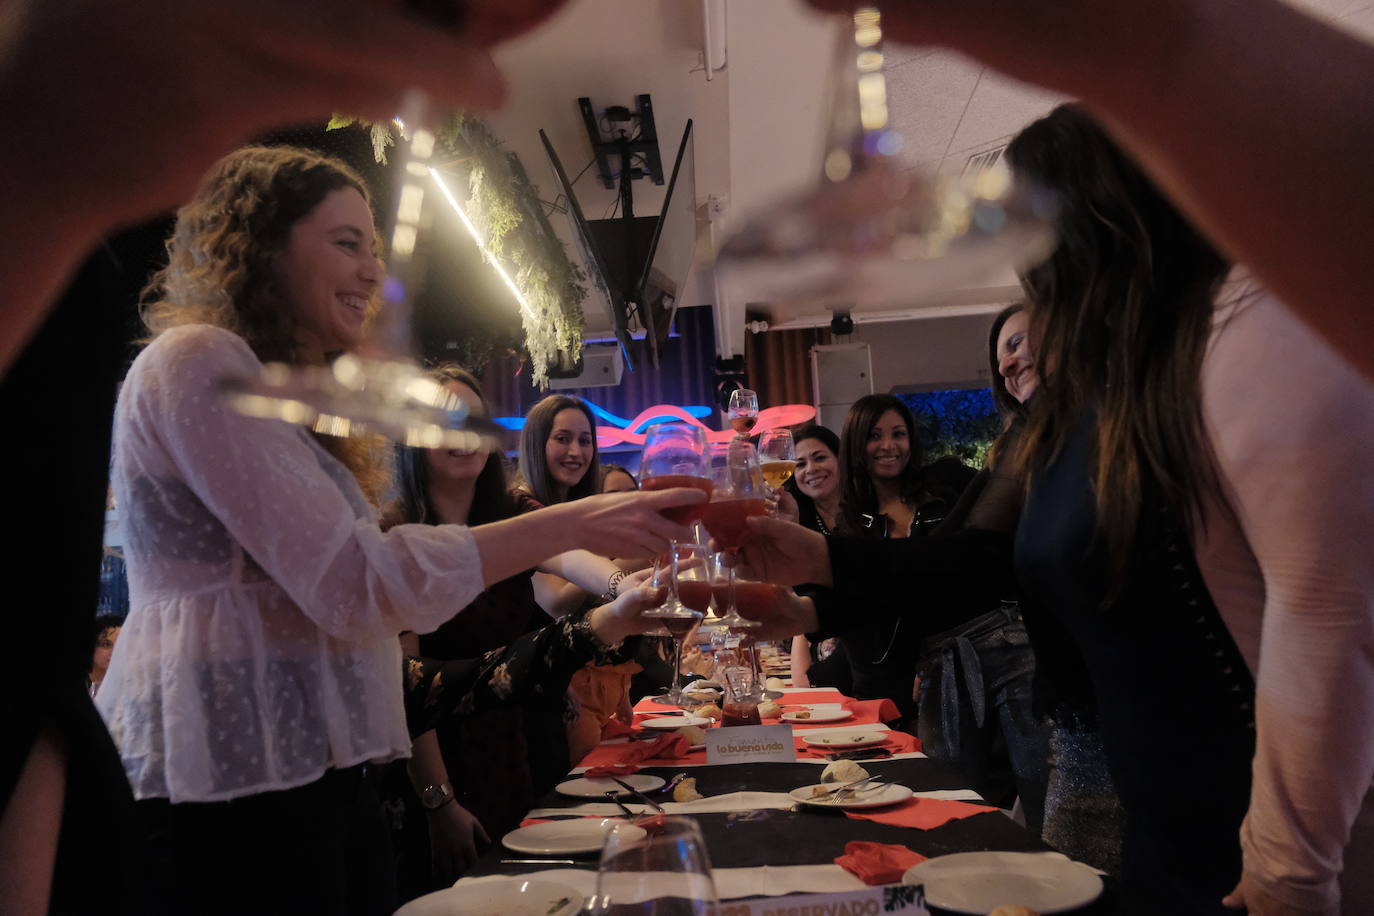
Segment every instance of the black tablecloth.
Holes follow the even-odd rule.
[[[928,857],[968,851],[1043,851],[1049,848],[1000,812],[982,813],[929,830],[917,830],[850,818],[839,811],[805,809],[797,811],[779,810],[691,815],[700,825],[714,868],[827,864],[842,854],[846,843],[857,840],[902,844]],[[684,770],[697,779],[698,790],[709,796],[741,791],[783,792],[819,781],[822,766],[810,763],[756,763],[721,766],[645,767],[639,772],[668,778]],[[869,773],[907,786],[918,792],[965,788],[956,768],[938,761],[920,758],[862,763]],[[535,858],[510,852],[496,843],[469,875],[523,874],[554,866],[501,864],[502,858]],[[1114,882],[1108,878],[1106,894],[1093,905],[1074,912],[1089,916],[1124,916],[1129,913]],[[574,807],[590,800],[569,798],[552,793],[541,801],[540,808]],[[587,858],[587,867],[595,868],[595,856]],[[932,914],[945,912],[932,907]]]

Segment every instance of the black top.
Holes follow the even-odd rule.
[[[1097,723],[1127,820],[1123,845],[1123,879],[1159,913],[1223,913],[1219,901],[1240,878],[1239,830],[1248,802],[1253,748],[1253,682],[1198,573],[1189,543],[1167,508],[1155,510],[1150,500],[1132,552],[1134,562],[1127,581],[1109,602],[1106,554],[1095,534],[1097,519],[1091,477],[1094,463],[1092,422],[1085,420],[1058,459],[1036,473],[1015,541],[1015,564],[1022,586],[1024,615],[1037,657],[1037,697],[1061,718],[1077,716]]]
[[[998,607],[1001,601],[1017,594],[1012,565],[1012,536],[1020,496],[1012,482],[985,473],[975,478],[979,489],[975,505],[970,506],[946,486],[946,496],[923,505],[910,538],[877,540],[863,537],[828,537],[834,589],[818,591],[816,598],[822,636],[841,636],[849,658],[856,698],[888,697],[894,700],[907,718],[917,713],[912,691],[921,643],[930,636],[958,626]],[[958,508],[958,524],[945,523],[946,515]]]

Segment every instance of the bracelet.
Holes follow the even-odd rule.
[[[628,574],[626,571],[618,569],[608,577],[606,594],[610,595],[613,599],[619,596],[619,584]]]
[[[581,615],[574,623],[573,621],[571,628],[574,634],[579,634],[601,653],[606,654],[615,652],[623,647],[624,639],[613,644],[608,644],[601,639],[592,626],[590,620],[590,613]]]

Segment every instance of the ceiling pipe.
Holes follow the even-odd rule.
[[[715,72],[724,69],[727,65],[725,0],[702,0],[703,31],[704,35],[703,61],[706,79],[711,81]]]
[[[849,314],[855,324],[862,324],[994,314],[1006,306],[1006,302],[999,301],[995,303],[935,306],[905,310],[864,312],[852,310]],[[830,327],[832,315],[828,313],[820,315],[807,315],[781,322],[757,322],[752,325],[764,325],[760,329],[747,325],[750,330],[756,332]]]

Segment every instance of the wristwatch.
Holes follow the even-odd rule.
[[[449,783],[441,783],[427,787],[421,792],[420,797],[423,807],[428,810],[435,810],[454,800],[454,791]]]

